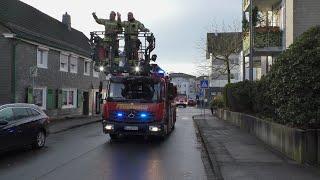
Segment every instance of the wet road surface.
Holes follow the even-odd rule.
[[[39,179],[43,180],[60,179],[76,180],[87,179],[97,180],[110,179],[139,179],[143,180],[164,179],[207,179],[204,166],[201,159],[201,145],[198,141],[195,132],[192,115],[199,114],[199,110],[192,108],[179,108],[177,114],[177,119],[176,128],[166,140],[162,141],[156,139],[130,138],[115,142],[111,142],[108,136],[102,133],[101,124],[99,123],[89,125],[56,134],[52,134],[47,140],[47,144],[45,148],[40,150],[20,150],[0,155],[0,180],[20,180]]]

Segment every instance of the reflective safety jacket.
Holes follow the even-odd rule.
[[[119,26],[118,22],[116,20],[112,21],[108,19],[99,19],[95,17],[95,20],[97,23],[105,26],[105,35],[104,40],[107,41],[112,41],[112,39],[117,38],[117,36],[122,30],[121,26]]]
[[[132,39],[136,39],[138,38],[138,34],[139,30],[143,32],[147,32],[148,30],[142,23],[136,20],[132,21],[129,21],[119,22],[124,29],[125,33],[125,35],[130,35],[131,40]]]

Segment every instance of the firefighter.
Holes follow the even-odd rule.
[[[131,66],[135,65],[134,62],[138,60],[138,51],[141,44],[140,40],[138,38],[139,31],[145,32],[149,32],[150,31],[146,28],[144,26],[142,23],[136,20],[135,19],[132,12],[129,12],[128,15],[128,20],[123,22],[121,22],[121,15],[120,13],[116,14],[118,15],[118,22],[120,26],[124,28],[125,38],[125,50],[128,61]]]
[[[106,50],[106,57],[110,57],[111,55],[111,59],[114,59],[114,63],[117,65],[119,65],[119,45],[118,34],[122,32],[122,30],[121,25],[120,27],[117,20],[116,22],[116,14],[113,10],[110,14],[110,19],[99,19],[96,15],[96,13],[92,13],[92,14],[94,18],[97,23],[105,26],[105,35],[103,41],[103,45]],[[112,52],[110,52],[110,48],[112,48]]]

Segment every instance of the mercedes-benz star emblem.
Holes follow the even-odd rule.
[[[135,117],[134,113],[131,112],[128,116],[130,118],[134,118]]]

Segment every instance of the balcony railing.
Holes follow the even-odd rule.
[[[260,48],[281,47],[282,47],[282,32],[279,27],[257,27],[255,28],[254,29],[254,48],[255,50]],[[250,37],[249,33],[245,33],[243,39],[243,49],[246,54],[249,52],[250,44]]]

